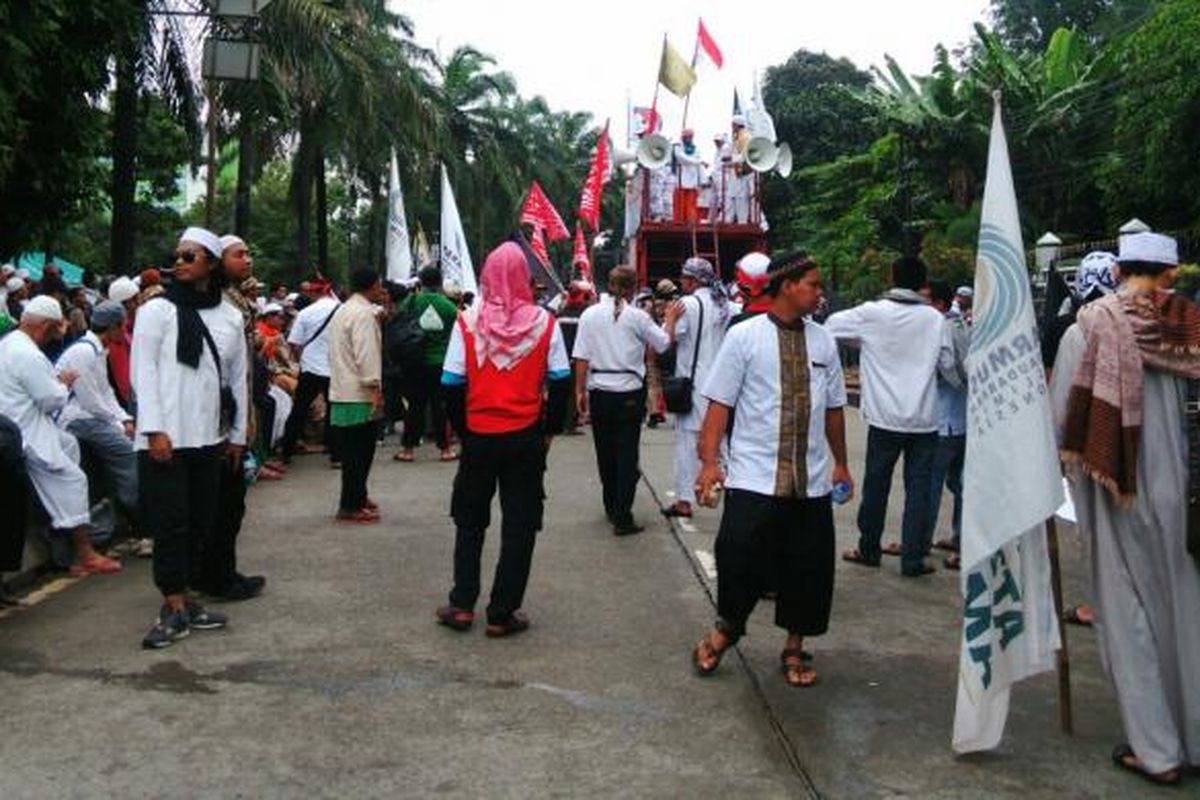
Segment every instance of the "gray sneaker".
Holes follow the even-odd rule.
[[[198,630],[217,630],[227,626],[227,617],[223,614],[206,610],[198,602],[187,600],[185,606],[189,627]]]
[[[162,649],[189,635],[190,631],[189,617],[186,608],[178,611],[172,611],[165,603],[160,610],[159,616],[155,624],[143,639],[142,646],[146,649]]]

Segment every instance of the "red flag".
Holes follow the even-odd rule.
[[[535,234],[541,231],[545,231],[551,241],[570,239],[570,234],[561,217],[545,195],[539,183],[535,180],[530,187],[526,200],[521,212],[520,223],[530,225],[534,228]]]
[[[719,70],[723,65],[723,56],[717,44],[708,31],[705,26],[701,18],[699,22],[697,38],[699,47],[714,64]]]
[[[591,270],[584,233],[581,224],[577,221],[575,233],[574,251],[572,261],[572,266],[579,268],[580,277],[584,280],[591,282]]]
[[[598,230],[603,187],[609,172],[609,124],[607,120],[605,127],[597,143],[596,151],[587,177],[582,190],[578,213],[578,217],[582,220],[594,231]]]
[[[533,229],[533,234],[530,240],[530,247],[544,267],[550,270],[550,262],[547,247],[542,228],[535,225]]]

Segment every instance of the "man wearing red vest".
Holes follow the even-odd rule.
[[[536,534],[541,529],[544,499],[543,480],[550,437],[562,431],[569,392],[570,366],[561,331],[554,317],[534,303],[531,278],[524,253],[517,244],[505,243],[488,255],[480,279],[481,299],[459,317],[448,345],[442,378],[449,418],[464,444],[451,502],[451,514],[457,526],[454,560],[454,585],[447,604],[436,611],[439,623],[464,632],[474,621],[474,606],[480,591],[480,559],[493,496],[499,486],[502,514],[501,547],[487,612],[487,635],[495,637],[524,631],[530,624],[520,610],[528,579]]]

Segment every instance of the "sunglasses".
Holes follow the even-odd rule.
[[[199,256],[200,258],[200,252],[193,250],[179,250],[174,253],[174,260],[178,262],[180,261],[187,264],[194,263]]]

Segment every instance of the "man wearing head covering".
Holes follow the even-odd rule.
[[[15,423],[21,431],[28,476],[50,519],[51,529],[72,538],[76,558],[72,574],[104,574],[120,571],[120,563],[97,553],[92,546],[89,530],[88,479],[78,464],[80,455],[78,443],[72,436],[56,426],[53,417],[63,409],[78,378],[76,373],[65,371],[58,374],[41,349],[63,336],[64,318],[60,302],[48,296],[39,296],[29,301],[21,317],[19,328],[0,340],[0,414]]]
[[[892,263],[892,288],[878,300],[833,314],[826,320],[826,328],[841,343],[860,348],[862,384],[861,416],[869,427],[865,472],[858,515],[859,545],[843,554],[845,561],[869,567],[879,567],[882,553],[901,556],[901,575],[917,578],[935,571],[924,559],[924,549],[933,525],[929,507],[931,473],[938,442],[937,375],[955,372],[954,346],[942,316],[919,291],[927,285],[927,268],[919,258],[905,256]],[[900,546],[881,547],[893,472],[901,455],[904,459],[904,484],[905,502]]]
[[[132,409],[132,395],[130,373],[130,351],[136,311],[139,300],[139,290],[137,284],[130,278],[122,276],[111,281],[107,291],[108,300],[120,304],[125,312],[123,336],[118,340],[114,338],[107,346],[107,358],[117,398],[124,408]]]
[[[18,276],[8,278],[5,285],[7,311],[14,320],[19,320],[28,294],[28,287],[26,281]]]
[[[196,587],[214,599],[240,601],[255,597],[262,592],[266,581],[262,575],[245,575],[238,570],[237,541],[245,515],[247,484],[243,459],[227,459],[222,463],[216,517],[197,576]],[[253,343],[256,309],[253,299],[245,293],[244,287],[253,280],[253,260],[246,242],[236,235],[228,234],[220,237],[220,271],[226,284],[223,291],[223,301],[240,313],[247,357],[244,368],[248,392],[245,402],[247,409],[246,446],[254,448],[257,438],[258,406],[263,402],[266,386],[261,376],[256,380],[255,350]],[[274,477],[278,474],[264,466],[266,477]]]
[[[222,470],[241,461],[247,441],[248,400],[246,343],[241,313],[222,298],[223,280],[220,238],[203,228],[188,228],[177,245],[171,288],[139,307],[132,348],[132,382],[137,401],[136,433],[142,525],[154,538],[153,562],[154,582],[164,598],[156,623],[142,640],[147,649],[165,648],[192,631],[224,628],[225,616],[206,610],[187,594],[205,581],[203,551],[209,546],[216,522]]]
[[[727,491],[716,546],[719,623],[693,650],[694,665],[702,675],[715,671],[724,653],[743,635],[748,619],[765,589],[776,589],[775,624],[787,632],[781,659],[787,685],[810,686],[818,679],[803,639],[825,633],[829,624],[834,585],[835,535],[831,498],[834,482],[854,486],[847,464],[844,413],[846,394],[836,342],[827,332],[807,318],[815,309],[822,293],[820,274],[814,262],[798,252],[771,263],[769,288],[771,310],[731,328],[701,390],[709,400],[700,438],[701,469],[695,492],[705,500],[722,484]],[[731,415],[734,419],[728,453],[727,475],[722,474],[721,453]]]
[[[675,328],[676,347],[675,377],[691,379],[691,409],[676,415],[675,446],[675,503],[662,512],[667,516],[691,517],[695,494],[695,479],[700,467],[697,447],[698,435],[708,402],[700,390],[717,356],[730,321],[736,311],[728,299],[723,285],[712,264],[703,258],[692,257],[683,264],[680,280],[684,298],[679,301],[680,315]]]
[[[337,431],[343,459],[341,475],[341,495],[336,520],[343,522],[372,524],[380,521],[379,509],[368,497],[367,484],[377,439],[378,421],[384,410],[382,387],[382,334],[374,304],[383,300],[383,290],[379,274],[371,269],[359,269],[351,275],[352,295],[337,311],[331,324],[330,357],[331,374],[330,393],[330,423]]]
[[[769,283],[768,269],[771,262],[770,256],[759,252],[751,252],[741,258],[736,265],[735,279],[741,298],[742,307],[740,312],[731,319],[730,327],[768,310],[772,301],[767,291]]]
[[[330,368],[329,359],[329,326],[340,303],[334,294],[332,284],[323,279],[307,282],[301,287],[313,301],[299,312],[288,335],[288,341],[299,361],[301,371],[294,398],[294,403],[280,446],[284,462],[289,462],[296,451],[298,442],[308,417],[311,406],[319,394],[325,398],[327,408],[323,440],[329,452],[331,464],[340,464],[340,458],[336,436],[330,436],[328,416]]]
[[[455,323],[446,355],[443,377],[451,419],[464,444],[450,508],[455,522],[454,585],[447,604],[435,612],[440,623],[462,631],[471,626],[480,589],[480,559],[493,498],[498,485],[502,512],[500,556],[487,609],[487,635],[495,637],[521,632],[530,624],[521,611],[537,532],[543,527],[543,479],[550,439],[562,431],[570,382],[570,365],[560,328],[551,314],[534,303],[526,255],[517,244],[507,241],[488,255],[480,276],[480,300]]]
[[[704,180],[704,163],[694,140],[694,130],[684,129],[681,135],[681,141],[673,147],[673,157],[677,183],[674,200],[674,219],[676,223],[694,224],[699,222],[698,203],[699,189]]]
[[[646,409],[646,348],[661,354],[670,347],[681,308],[673,304],[668,309],[664,327],[657,326],[648,313],[632,303],[637,289],[637,273],[631,266],[621,265],[609,271],[608,294],[581,315],[574,353],[575,360],[577,405],[581,414],[590,413],[596,456],[606,515],[618,536],[636,534],[645,529],[633,519],[632,510],[640,471],[638,466],[641,425]]]
[[[1112,753],[1115,764],[1162,783],[1178,783],[1184,768],[1200,766],[1200,613],[1200,550],[1188,551],[1188,536],[1195,536],[1187,502],[1200,484],[1188,435],[1199,423],[1185,408],[1195,402],[1195,381],[1200,380],[1200,311],[1187,300],[1157,288],[1159,275],[1180,262],[1175,239],[1148,231],[1121,237],[1118,259],[1122,282],[1118,290],[1083,307],[1061,341],[1050,385],[1058,435],[1081,530],[1089,538],[1096,629],[1102,663],[1115,689],[1127,740]]]
[[[133,449],[134,423],[132,416],[120,405],[108,377],[107,349],[115,342],[124,340],[125,311],[121,305],[112,301],[103,301],[93,310],[89,331],[66,348],[55,363],[59,375],[73,374],[77,376],[68,399],[57,420],[59,426],[89,448],[108,475],[115,490],[118,503],[137,528],[138,492],[136,456]]]
[[[750,220],[750,207],[753,190],[754,174],[746,163],[746,154],[751,136],[746,126],[746,118],[740,114],[735,114],[731,120],[732,137],[730,146],[722,154],[723,170],[725,177],[724,221],[728,223],[747,224]]]

